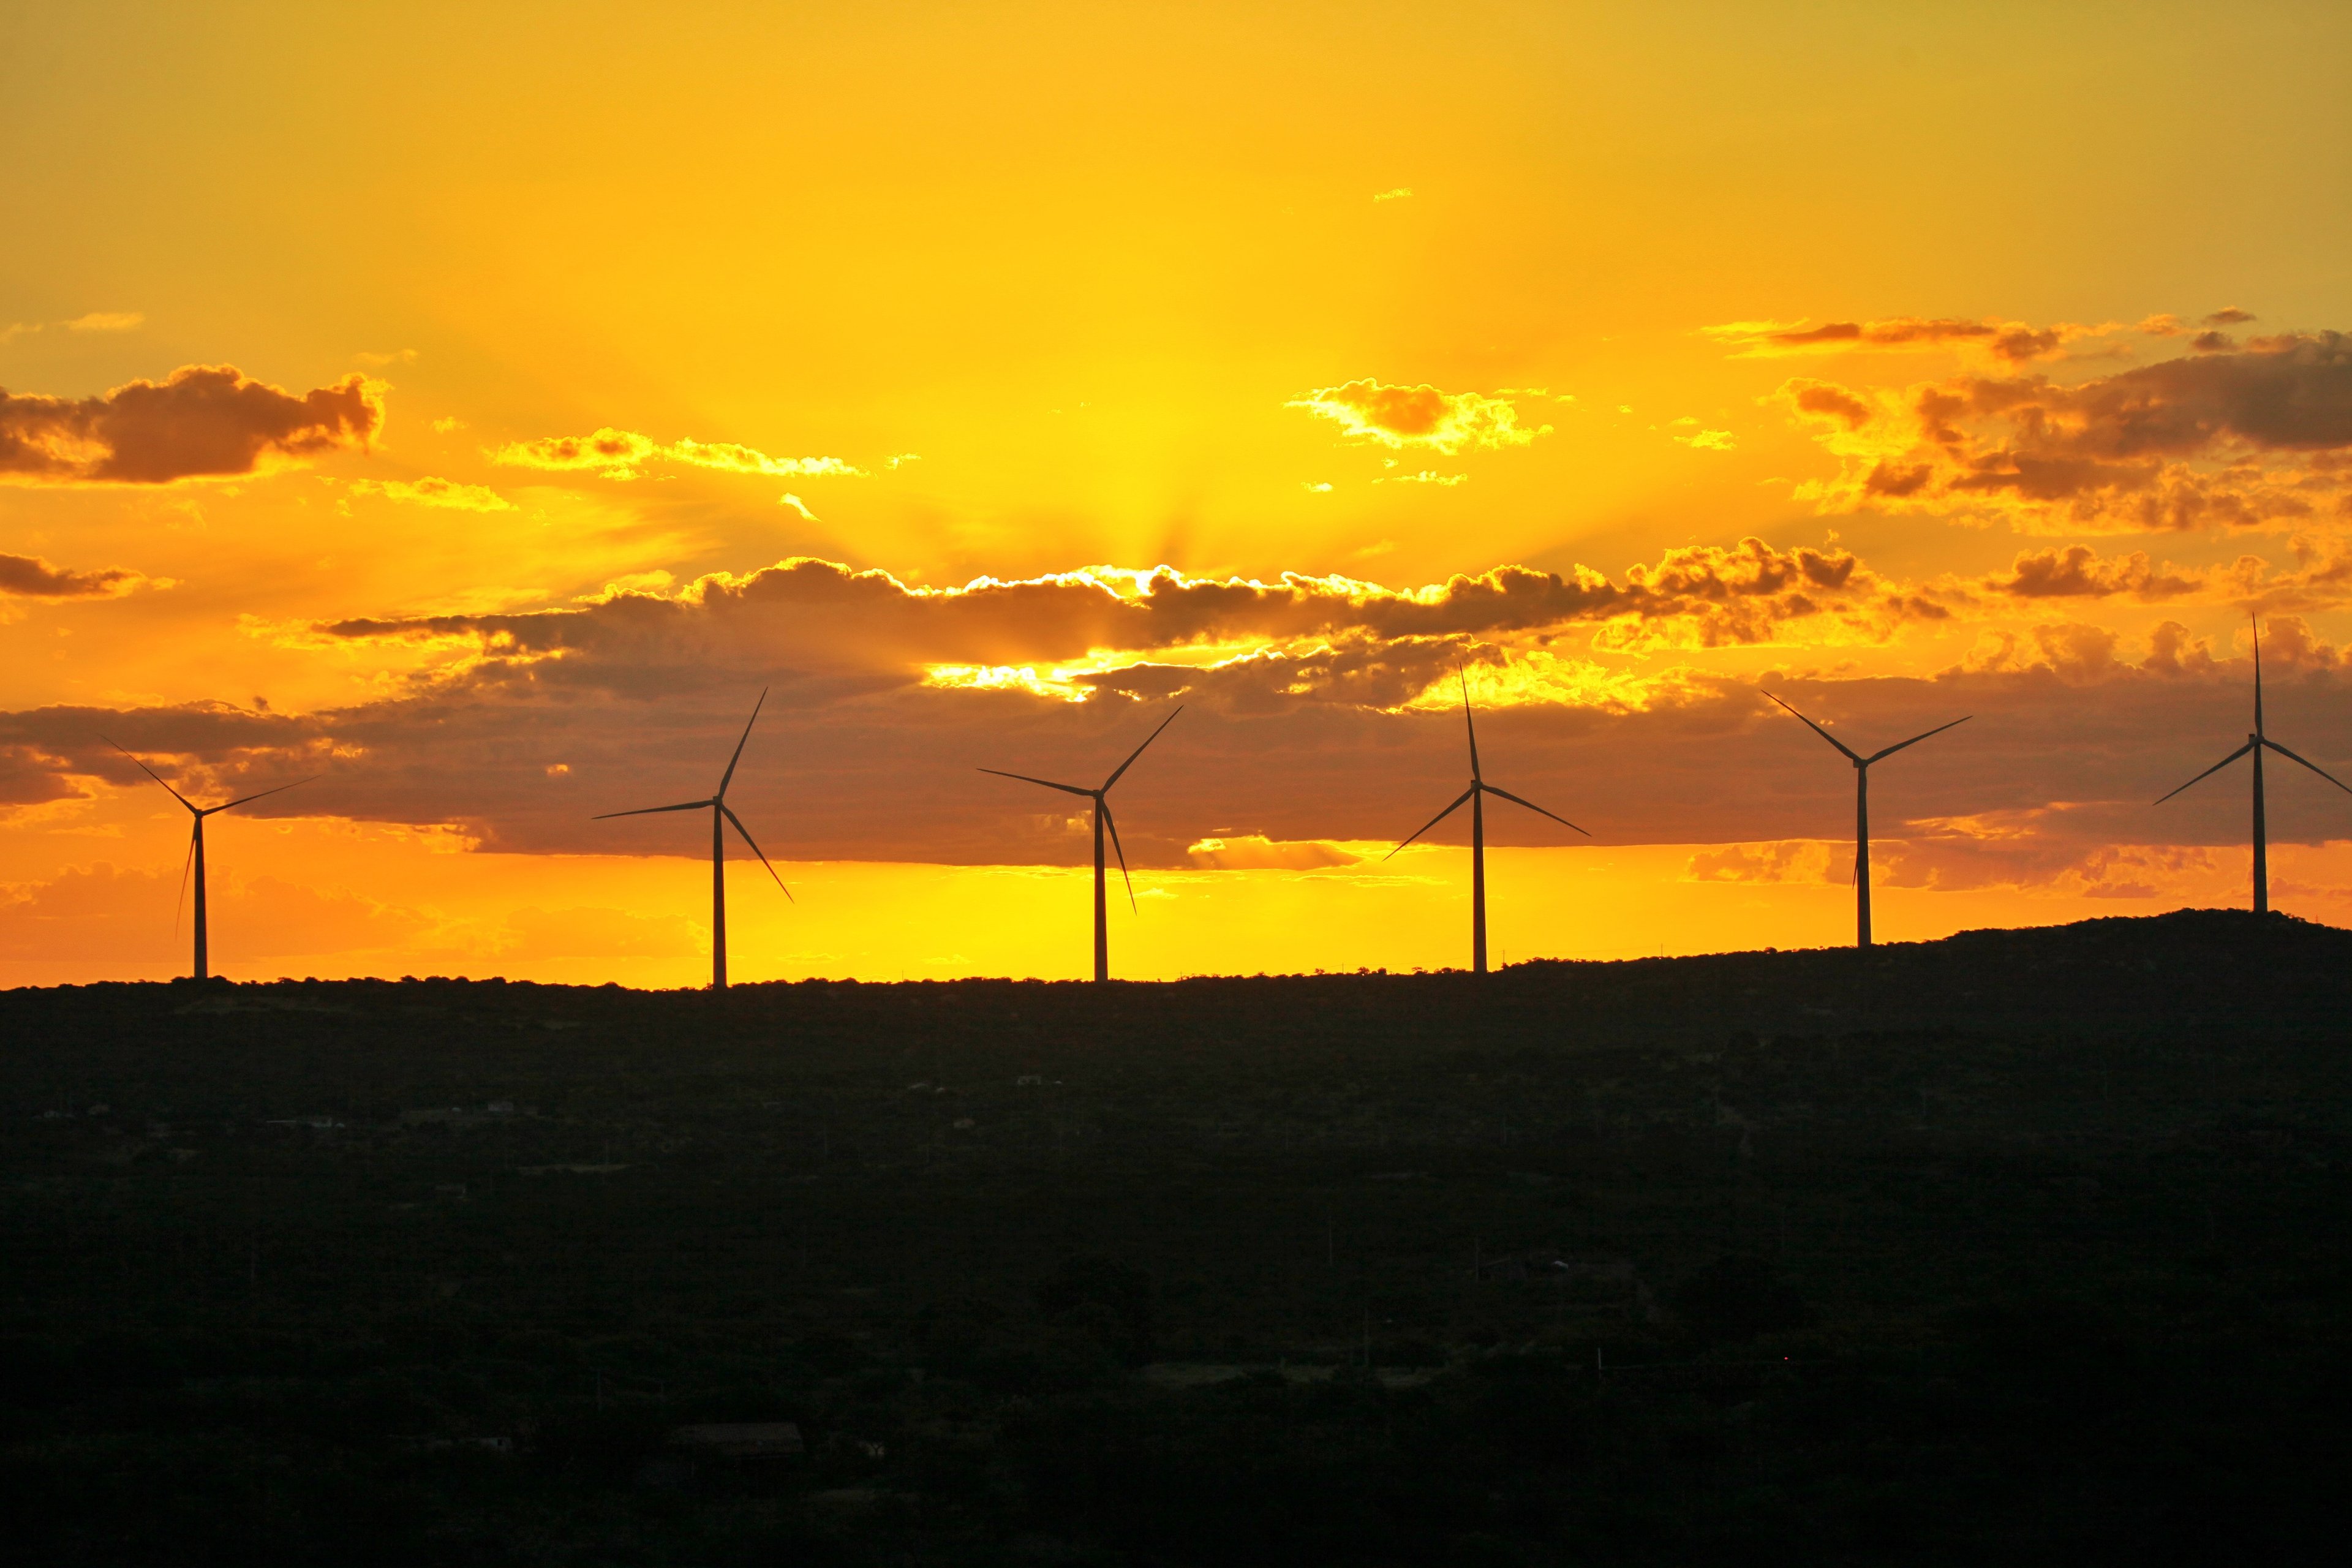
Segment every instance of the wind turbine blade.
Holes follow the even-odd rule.
[[[1770,692],[1764,690],[1763,695],[1804,722],[1818,734],[1851,760],[1859,764],[1864,760],[1821,726]]]
[[[780,889],[785,892],[789,901],[797,902],[778,873],[732,810],[721,803],[718,809],[770,871]]]
[[[1102,788],[1106,792],[1114,785],[1123,774],[1158,736],[1182,710],[1182,705],[1179,705],[1162,722],[1108,779]]]
[[[188,809],[194,812],[200,810],[139,758],[107,737],[100,736],[131,761]]]
[[[593,816],[589,820],[603,820],[631,816],[677,812],[707,808],[718,804],[715,800],[702,800],[688,803]]]
[[[2352,793],[2352,788],[2322,769],[2275,742],[2265,737],[2261,740],[2261,744],[2297,763],[2348,793]]]
[[[714,800],[722,800],[747,742],[749,735],[761,708],[769,689],[763,688],[751,716],[725,771],[719,786],[714,796]]]
[[[1102,811],[1122,873],[1122,877],[1130,900],[1131,912],[1139,914],[1139,909],[1137,905],[1131,881],[1116,826],[1115,819],[1110,811],[1108,799],[1104,797],[1097,807]]]
[[[1965,716],[1961,719],[1954,721],[1906,741],[1885,748],[1865,760],[1865,764],[1874,763],[1892,754],[1968,721],[1971,716]]]
[[[1427,832],[1473,797],[1480,787],[1475,784],[1451,804],[1413,834],[1402,841],[1383,858],[1383,863]]]
[[[192,831],[187,852],[184,859],[183,878],[175,905],[173,933],[175,939],[184,907],[197,839],[195,831]]]
[[[1502,789],[1497,786],[1481,784],[1484,790],[1538,813],[1589,837],[1591,834],[1577,825],[1533,803]]]
[[[976,771],[1030,783],[1088,798],[1096,798],[1097,791],[1042,779],[988,768],[981,768]]]
[[[1475,725],[1470,700],[1466,687],[1466,674],[1457,664],[1457,677],[1461,687],[1474,783],[1481,778],[1479,759],[1475,741]]]
[[[2246,744],[2231,753],[2222,760],[2152,804],[2160,805],[2251,752],[2254,750],[2255,742],[2250,740]]]
[[[311,782],[320,775],[310,776],[205,809],[204,814],[210,815],[224,812],[254,800]]]
[[[2250,619],[2252,624],[2252,650],[2254,668],[2254,708],[2255,733],[2259,738],[2263,732],[2263,719],[2259,641],[2259,620],[2250,613]]]

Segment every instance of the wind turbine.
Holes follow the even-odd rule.
[[[209,977],[207,879],[204,826],[207,817],[310,781],[315,775],[210,807],[197,807],[139,758],[106,737],[108,744],[121,752],[192,814],[193,828],[190,847],[184,863],[181,895],[184,899],[192,872],[194,882],[193,976],[200,981]]]
[[[1856,858],[1853,876],[1857,892],[1857,946],[1866,948],[1873,944],[1870,891],[1868,805],[1867,792],[1868,768],[1885,758],[1969,720],[1969,715],[1882,750],[1865,758],[1856,753],[1818,724],[1768,690],[1764,695],[1805,723],[1852,762],[1856,776]]]
[[[2352,788],[2265,735],[2263,729],[2259,646],[2259,622],[2253,630],[2254,694],[2254,728],[2243,746],[2155,803],[2160,805],[2245,755],[2252,757],[2252,888],[2254,910],[2258,915],[2269,913],[2267,878],[2267,848],[2263,752],[2265,748],[2295,762],[2351,794]]]
[[[1475,723],[1466,688],[1466,675],[1456,671],[1461,682],[1471,767],[1471,779],[1465,793],[1383,858],[1383,864],[1466,803],[1472,805],[1473,891],[1473,965],[1475,973],[1487,973],[1487,948],[1483,797],[1490,794],[1518,804],[1590,837],[1589,832],[1534,803],[1483,781],[1475,734]]]
[[[721,990],[728,985],[726,913],[724,873],[724,826],[730,825],[761,860],[790,900],[793,901],[788,888],[724,799],[753,724],[768,693],[764,688],[713,797],[687,803],[598,815],[591,820],[604,820],[630,816],[709,809],[712,813],[712,990]]]
[[[1182,709],[1181,704],[1108,777],[1099,788],[1093,789],[987,768],[977,771],[1033,784],[1087,798],[1093,802],[1094,917],[1094,980],[1106,983],[1109,978],[1104,838],[1107,827],[1118,859],[1133,911],[1136,908],[1131,882],[1108,800],[1108,791]]]

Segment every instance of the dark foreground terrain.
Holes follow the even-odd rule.
[[[0,994],[0,1494],[11,1557],[28,1563],[1360,1563],[2227,1562],[2295,1557],[2342,1535],[2352,1413],[2352,934],[2275,918],[2188,913],[1896,948],[1515,968],[1496,977],[1351,975],[1108,985],[990,983],[743,986],[724,996],[455,982],[106,986]],[[805,1441],[794,1457],[727,1457],[672,1441],[690,1423],[790,1421]]]

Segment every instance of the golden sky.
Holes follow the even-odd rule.
[[[800,900],[737,868],[730,912],[736,977],[1085,972],[1084,823],[981,766],[1090,782],[1185,704],[1116,797],[1139,908],[1114,917],[1118,973],[1458,965],[1467,954],[1465,834],[1378,858],[1462,787],[1453,670],[1466,668],[1490,777],[1592,832],[1490,811],[1500,955],[1606,956],[1843,941],[1851,933],[1851,770],[1760,694],[1770,689],[1865,750],[1973,714],[1873,775],[1882,939],[2244,900],[2245,776],[2147,804],[2240,743],[2250,721],[2249,612],[2261,617],[2272,730],[2322,768],[2352,766],[2352,132],[2342,5],[0,5],[0,984],[169,974],[186,819],[101,733],[202,800],[320,775],[211,826],[215,962],[226,973],[468,973],[683,984],[708,973],[701,817],[588,818],[708,792],[760,690],[772,692],[731,797]],[[2352,797],[2273,763],[2273,896],[2290,912],[2352,920]]]

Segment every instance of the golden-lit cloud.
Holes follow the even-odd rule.
[[[79,571],[57,568],[38,557],[0,553],[0,595],[51,599],[100,598],[121,596],[147,581],[142,574],[121,568]]]
[[[514,510],[512,504],[489,488],[428,476],[411,481],[359,479],[350,486],[354,494],[381,497],[394,501],[444,509],[481,512]]]
[[[1798,494],[1830,512],[1870,509],[2001,521],[2031,531],[2112,531],[2280,526],[2352,515],[2352,338],[2332,331],[2253,339],[2244,349],[2173,359],[2068,385],[2040,376],[1960,376],[1890,392],[1797,377],[1782,384],[1775,398],[1842,463],[1836,478],[1801,485]]]
[[[686,437],[667,445],[637,433],[604,427],[586,437],[557,437],[509,443],[488,454],[495,464],[555,472],[584,473],[609,479],[625,480],[639,478],[647,464],[667,462],[725,472],[772,477],[862,477],[863,471],[835,458],[774,458],[749,447],[730,443],[707,443]]]
[[[1368,378],[1307,393],[1287,404],[1338,424],[1346,437],[1394,449],[1423,448],[1451,457],[1465,449],[1490,449],[1524,446],[1550,431],[1550,426],[1528,427],[1519,424],[1516,405],[1507,399],[1469,393],[1448,393],[1430,384],[1388,384]]]
[[[299,396],[247,377],[232,366],[183,366],[163,382],[133,381],[98,396],[77,400],[0,392],[0,479],[23,482],[160,484],[185,479],[243,476],[264,470],[271,464],[338,449],[364,450],[383,424],[383,386],[358,374]]]

